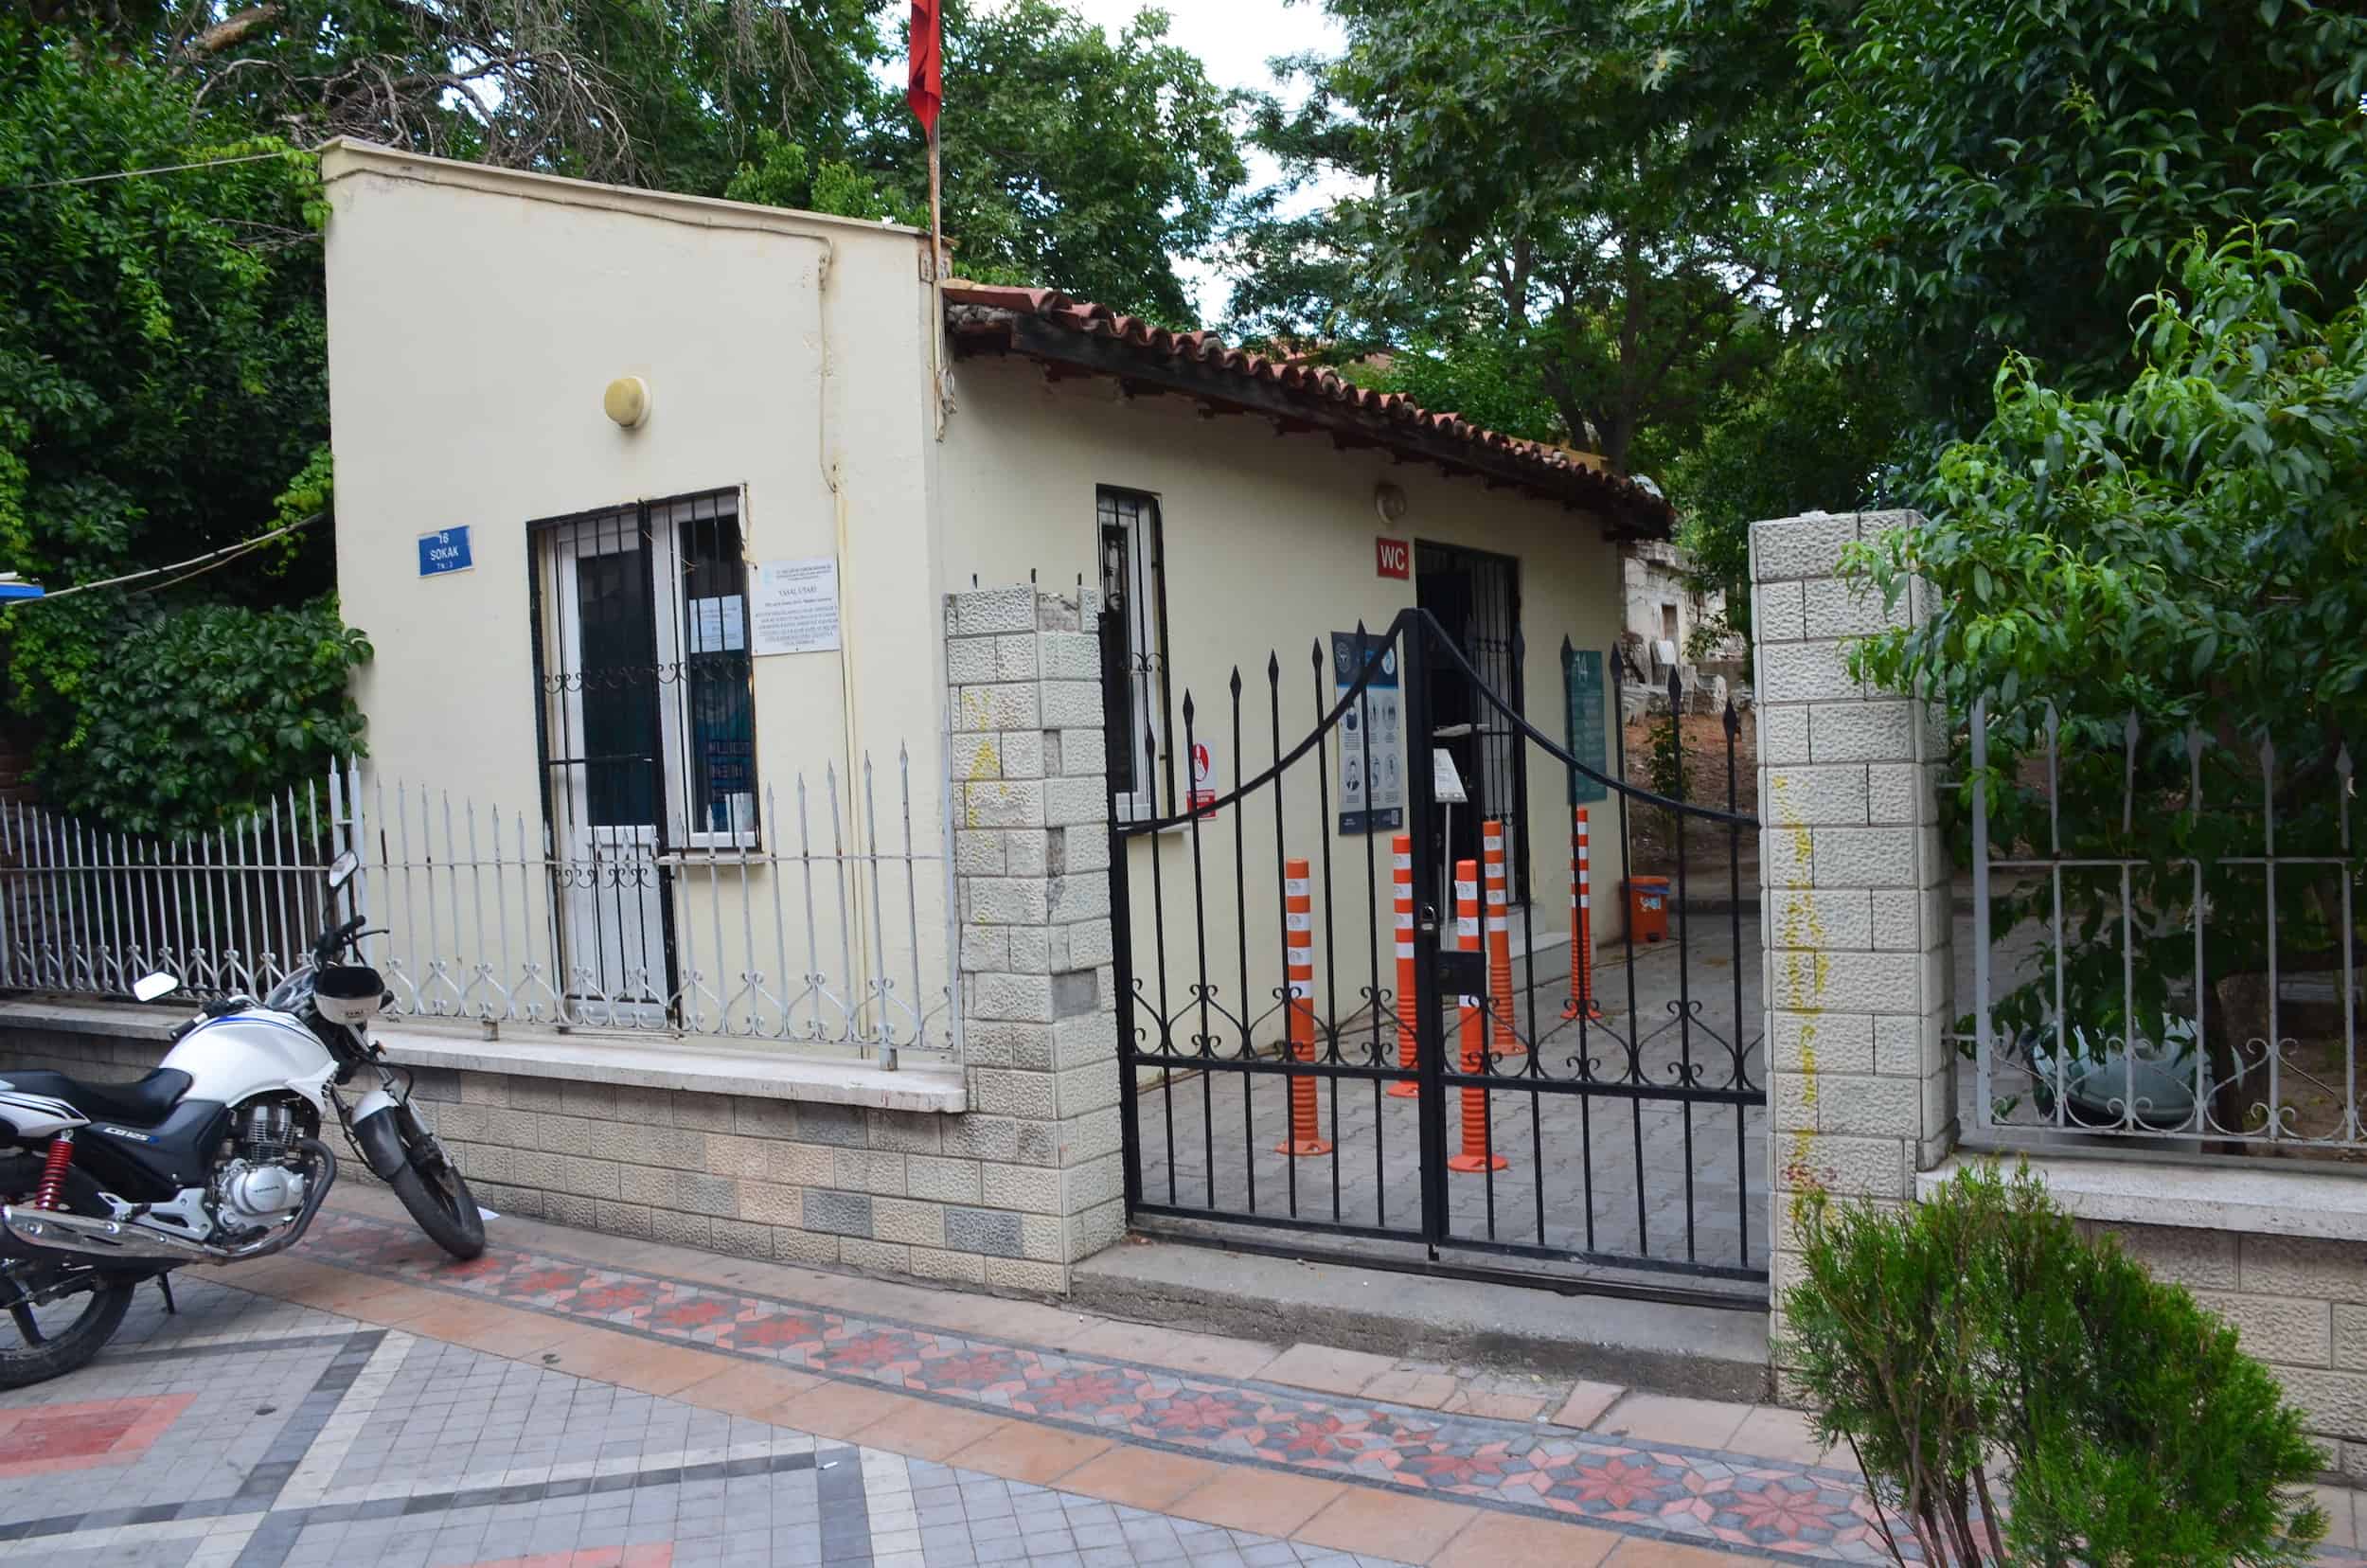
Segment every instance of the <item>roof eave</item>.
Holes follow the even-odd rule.
[[[1618,482],[1589,469],[1553,469],[1486,444],[1400,422],[1329,399],[1295,396],[1286,386],[1236,375],[1200,362],[1149,350],[1117,336],[1071,330],[1027,312],[965,303],[949,308],[948,322],[957,354],[1017,353],[1053,366],[1116,379],[1138,390],[1187,395],[1213,408],[1272,418],[1282,430],[1327,431],[1342,447],[1367,445],[1525,493],[1595,514],[1605,521],[1605,537],[1617,541],[1671,538],[1674,519],[1665,504],[1642,504],[1612,488]]]

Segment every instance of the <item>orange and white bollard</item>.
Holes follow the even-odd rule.
[[[1399,833],[1393,837],[1393,871],[1397,991],[1397,1060],[1400,1070],[1416,1071],[1419,1061],[1415,987],[1414,891],[1410,834]],[[1418,1081],[1410,1078],[1392,1085],[1386,1093],[1392,1097],[1412,1098],[1419,1096]]]
[[[1491,1019],[1488,1031],[1492,1055],[1500,1060],[1526,1054],[1527,1047],[1516,1031],[1508,927],[1508,887],[1504,842],[1501,821],[1483,823],[1486,945]]]
[[[1561,1015],[1572,1020],[1583,1012],[1591,1021],[1603,1018],[1593,992],[1593,948],[1591,933],[1591,866],[1588,810],[1582,806],[1575,808],[1572,869],[1570,993]]]
[[[1447,1161],[1450,1171],[1471,1173],[1508,1168],[1508,1160],[1492,1152],[1486,1088],[1468,1085],[1463,1089],[1461,1150]],[[1477,865],[1466,859],[1456,863],[1457,930],[1461,951],[1477,953],[1481,947]],[[1485,1072],[1486,1029],[1480,997],[1466,994],[1459,999],[1460,1071],[1468,1076]]]
[[[1312,1064],[1316,1059],[1316,1036],[1312,992],[1311,899],[1308,863],[1303,858],[1288,859],[1285,869],[1285,937],[1288,996],[1286,1002],[1287,1042],[1296,1062]],[[1294,1157],[1313,1157],[1330,1153],[1334,1145],[1321,1137],[1317,1086],[1311,1075],[1292,1075],[1290,1087],[1290,1131],[1275,1152]]]

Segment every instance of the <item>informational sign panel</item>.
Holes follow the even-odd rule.
[[[746,647],[744,604],[740,595],[693,598],[689,605],[688,631],[691,653],[703,653],[743,650]]]
[[[418,537],[418,575],[422,578],[473,569],[470,526],[464,525],[423,535]]]
[[[1406,579],[1410,578],[1410,546],[1407,541],[1384,537],[1376,537],[1377,576],[1386,579]]]
[[[1600,650],[1573,649],[1566,653],[1567,743],[1570,754],[1582,763],[1608,775],[1607,732],[1607,700],[1603,654]],[[1599,803],[1608,797],[1607,786],[1581,773],[1573,773],[1570,793],[1571,805]]]
[[[1433,798],[1439,803],[1451,805],[1468,804],[1468,793],[1451,754],[1445,747],[1434,747],[1433,751]]]
[[[827,557],[759,563],[750,597],[750,651],[757,656],[837,650],[841,645],[837,562]]]
[[[1368,634],[1361,638],[1364,658],[1378,660],[1360,700],[1346,710],[1335,731],[1338,745],[1339,830],[1343,835],[1396,830],[1403,826],[1404,768],[1397,653],[1394,640]],[[1331,633],[1336,692],[1344,699],[1361,674],[1358,633]]]

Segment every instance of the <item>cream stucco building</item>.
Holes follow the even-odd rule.
[[[1189,769],[1179,715],[1189,694],[1211,786],[1228,790],[1307,733],[1334,686],[1312,668],[1335,634],[1429,607],[1497,687],[1559,732],[1562,642],[1604,650],[1622,628],[1621,541],[1665,534],[1667,508],[1646,488],[1454,419],[1042,293],[931,281],[926,237],[888,224],[583,184],[342,144],[326,152],[329,340],[342,611],[377,650],[358,682],[374,771],[479,805],[558,859],[656,853],[683,884],[672,909],[640,908],[631,886],[523,893],[497,935],[525,948],[557,946],[551,972],[607,967],[607,991],[705,941],[701,971],[719,981],[752,968],[767,942],[742,916],[784,892],[739,876],[713,909],[695,904],[700,866],[791,852],[792,789],[907,756],[921,844],[939,831],[940,780],[1009,776],[990,730],[947,710],[945,595],[1030,580],[1122,607],[1118,682],[1136,736],[1108,757],[1122,812],[1175,813]],[[1475,801],[1454,831],[1465,854],[1475,819],[1539,803],[1517,876],[1557,934],[1569,898],[1565,784],[1536,749],[1451,739]],[[947,886],[916,879],[908,936],[874,917],[857,968],[932,972],[945,966]],[[1363,837],[1339,834],[1308,790],[1281,813],[1289,852],[1364,862]],[[1272,866],[1276,817],[1267,807],[1209,821],[1202,853]],[[1184,833],[1135,841],[1137,925],[1148,924],[1153,885],[1188,878]],[[1209,911],[1272,941],[1272,902],[1209,898]],[[853,804],[840,832],[860,848],[876,824]],[[1245,685],[1237,756],[1228,686],[1237,668]],[[1280,668],[1278,718],[1266,681],[1271,654]],[[1617,876],[1615,846],[1603,847],[1596,876]]]

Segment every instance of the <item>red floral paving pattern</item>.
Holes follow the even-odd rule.
[[[455,1266],[403,1227],[342,1212],[320,1218],[306,1249],[349,1267],[573,1319],[601,1322],[667,1341],[695,1344],[825,1376],[868,1382],[1225,1459],[1421,1490],[1639,1533],[1817,1560],[1874,1563],[1891,1560],[1877,1512],[1857,1474],[1733,1453],[1651,1446],[1571,1430],[1420,1410],[1001,1343],[578,1262],[544,1254],[493,1247],[472,1263]],[[2329,1550],[2319,1555],[2326,1568],[2367,1568],[2367,1557]],[[598,1568],[665,1568],[630,1559]],[[503,1568],[547,1568],[541,1559]]]
[[[147,1450],[186,1409],[195,1395],[177,1395],[0,1409],[0,1479],[84,1469],[130,1460]]]

